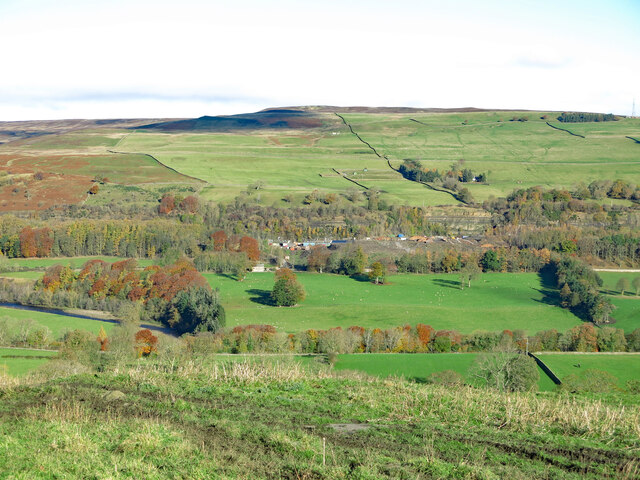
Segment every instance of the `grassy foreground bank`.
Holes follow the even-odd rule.
[[[70,375],[41,382],[0,377],[0,470],[13,478],[91,477],[128,478],[407,478],[557,478],[570,479],[633,478],[640,470],[635,453],[640,445],[640,406],[621,406],[580,397],[524,394],[506,394],[465,387],[451,388],[349,374],[339,376],[320,366],[306,368],[295,362],[220,362],[196,361],[151,363],[143,359],[133,365],[102,372]],[[326,439],[326,465],[322,461],[323,439]]]

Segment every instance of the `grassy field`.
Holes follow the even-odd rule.
[[[7,272],[0,272],[0,277],[7,278],[20,279],[27,280],[31,280],[35,281],[43,277],[43,271],[37,270],[31,270],[29,271]]]
[[[22,349],[4,348],[0,348],[0,371],[12,376],[21,376],[35,369],[46,362],[48,358],[41,357],[50,357],[56,354],[57,352],[38,350]]]
[[[598,272],[599,276],[603,279],[603,286],[601,290],[604,294],[608,295],[616,308],[612,315],[616,320],[615,327],[623,329],[628,333],[640,327],[640,297],[635,295],[635,291],[631,285],[630,290],[625,292],[625,296],[621,295],[616,285],[620,278],[623,277],[628,278],[630,286],[634,278],[640,277],[640,273],[624,272]]]
[[[89,331],[97,335],[102,325],[107,333],[117,324],[110,321],[102,321],[71,317],[51,313],[35,311],[23,310],[5,307],[0,307],[0,317],[7,317],[18,320],[23,321],[30,319],[43,326],[47,327],[52,333],[55,338],[60,338],[66,331],[78,329]]]
[[[0,145],[0,169],[4,164],[28,172],[42,171],[59,174],[72,169],[85,188],[96,174],[108,177],[111,182],[98,194],[88,199],[89,204],[103,205],[110,201],[144,203],[154,202],[160,194],[155,187],[174,183],[175,189],[197,190],[203,199],[228,202],[247,191],[247,185],[260,181],[264,185],[252,195],[264,205],[300,205],[305,195],[316,189],[321,193],[344,193],[352,189],[365,190],[344,178],[343,174],[367,187],[382,190],[382,199],[388,203],[422,206],[459,204],[452,196],[404,179],[364,144],[333,113],[317,113],[321,126],[292,128],[256,129],[244,128],[222,132],[137,130],[133,131],[111,126],[42,137]],[[425,167],[448,171],[453,163],[464,160],[464,167],[488,175],[489,184],[467,184],[477,201],[506,194],[514,189],[535,186],[572,188],[575,184],[600,179],[623,179],[640,184],[640,173],[634,167],[639,146],[625,136],[640,137],[640,119],[628,119],[610,122],[560,125],[587,137],[579,138],[549,127],[546,121],[559,125],[554,115],[543,112],[478,112],[436,114],[396,114],[352,113],[342,115],[358,134],[396,167],[406,158],[420,159]],[[204,181],[200,182],[174,172],[144,154],[149,154],[176,171]],[[528,122],[508,121],[513,117],[528,116]],[[283,202],[284,195],[292,195],[293,202]],[[109,149],[128,153],[124,155],[109,153]]]
[[[390,284],[382,286],[344,276],[325,274],[299,273],[298,278],[307,292],[307,299],[297,307],[274,307],[269,304],[269,294],[273,287],[273,273],[253,273],[240,283],[223,275],[205,274],[212,288],[219,287],[222,304],[226,310],[228,326],[251,324],[272,324],[282,331],[293,332],[311,328],[323,329],[356,325],[369,328],[385,328],[418,323],[428,324],[437,329],[454,329],[464,333],[480,330],[496,331],[522,329],[530,333],[551,328],[564,332],[581,321],[568,311],[547,303],[547,294],[537,274],[485,274],[469,288],[460,291],[457,274],[419,275],[404,274],[390,277]]]
[[[638,154],[638,145],[626,138],[640,132],[640,119],[627,119],[616,122],[571,124],[561,124],[548,113],[549,119],[539,119],[545,112],[484,112],[453,114],[418,114],[409,116],[420,123],[410,121],[407,115],[379,116],[348,113],[345,117],[362,138],[392,159],[397,167],[404,158],[420,159],[427,167],[448,170],[451,164],[464,158],[464,167],[478,173],[487,171],[490,185],[469,185],[475,199],[483,200],[492,195],[503,195],[514,189],[538,185],[549,187],[571,187],[579,182],[588,183],[593,180],[623,178],[635,183],[640,182],[640,173],[631,166]],[[585,136],[584,140],[553,129],[545,121]],[[513,115],[529,117],[527,122],[508,122]]]
[[[337,370],[350,370],[361,371],[371,375],[382,377],[401,377],[423,383],[427,381],[432,373],[448,370],[453,370],[460,374],[470,385],[475,383],[474,379],[468,374],[477,356],[477,353],[403,354],[347,354],[339,355],[337,362],[334,367]],[[539,368],[540,379],[538,383],[538,391],[553,391],[556,384]]]
[[[237,363],[224,366],[202,362],[156,366],[143,359],[130,367],[53,379],[41,384],[0,383],[0,470],[9,477],[28,478],[251,478],[376,479],[386,478],[533,479],[573,479],[634,478],[621,472],[637,472],[638,429],[640,409],[637,405],[621,406],[579,398],[575,400],[553,395],[503,394],[482,389],[441,387],[387,379],[363,378],[352,374],[310,371],[294,363]],[[323,442],[326,446],[326,461],[323,465]]]
[[[7,259],[6,262],[10,265],[36,270],[43,270],[53,265],[59,264],[71,267],[73,269],[78,269],[82,267],[84,263],[90,260],[99,259],[109,263],[125,260],[126,258],[122,257],[100,256],[81,256],[77,257],[38,258],[19,258]],[[136,259],[139,266],[144,267],[154,264],[153,259]]]
[[[493,195],[504,195],[514,189],[538,185],[569,188],[580,182],[588,183],[593,180],[622,178],[640,184],[640,173],[632,167],[638,154],[638,145],[624,137],[640,135],[640,119],[625,119],[615,122],[561,125],[584,135],[584,139],[551,128],[540,118],[545,112],[481,112],[457,114],[348,114],[343,115],[361,137],[377,149],[379,153],[388,155],[396,168],[404,158],[420,159],[426,167],[447,171],[452,163],[464,158],[464,166],[478,173],[488,173],[489,185],[470,184],[469,188],[478,201]],[[150,153],[172,168],[211,183],[202,193],[203,197],[218,201],[228,201],[245,190],[248,184],[258,181],[266,183],[260,194],[264,204],[279,203],[286,193],[292,193],[297,202],[308,192],[316,188],[322,192],[343,192],[355,186],[335,173],[334,168],[368,187],[383,189],[383,197],[387,202],[415,205],[457,204],[451,196],[405,180],[355,137],[336,116],[324,114],[325,127],[306,130],[244,131],[240,133],[162,133],[140,131],[126,137],[118,147],[129,151]],[[527,122],[508,122],[513,115],[529,117]],[[558,124],[549,113],[551,124]]]
[[[374,353],[370,354],[344,354],[338,355],[334,368],[338,370],[349,370],[362,371],[368,374],[383,377],[396,376],[424,383],[432,373],[447,370],[453,370],[460,373],[467,381],[471,381],[467,374],[477,355],[473,353],[407,354],[389,354],[385,353],[379,354]]]
[[[587,369],[593,369],[602,370],[610,373],[618,379],[618,385],[622,388],[627,380],[636,379],[640,379],[640,355],[632,354],[592,354],[570,353],[564,353],[560,354],[541,354],[537,356],[562,380],[566,375],[578,374]]]

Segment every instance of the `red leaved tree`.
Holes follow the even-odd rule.
[[[161,198],[160,204],[157,211],[161,214],[167,215],[171,213],[175,208],[175,198],[171,195],[166,195]]]
[[[37,245],[35,235],[35,231],[30,227],[24,227],[19,236],[21,253],[24,258],[35,257],[37,254]]]
[[[214,246],[214,250],[216,251],[220,251],[224,250],[226,243],[228,238],[226,234],[223,230],[219,230],[219,231],[214,232],[211,236]]]
[[[136,332],[135,339],[136,349],[139,357],[147,357],[153,353],[157,352],[157,348],[158,338],[152,334],[152,332],[148,329],[144,329]]]
[[[239,251],[246,253],[248,258],[253,261],[258,260],[260,256],[260,252],[259,247],[257,240],[249,236],[245,236],[240,239],[239,246]]]

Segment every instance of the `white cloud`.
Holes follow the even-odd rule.
[[[244,111],[270,106],[302,104],[452,106],[593,110],[627,113],[638,79],[637,52],[640,36],[625,23],[603,22],[597,33],[587,34],[595,25],[592,18],[547,1],[518,3],[507,8],[503,2],[443,2],[400,0],[395,2],[271,1],[246,0],[242,4],[220,1],[31,1],[0,3],[0,42],[8,47],[1,53],[5,74],[0,76],[0,120],[24,118],[193,116]],[[625,2],[610,2],[614,7]]]

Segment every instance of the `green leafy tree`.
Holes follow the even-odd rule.
[[[625,295],[625,291],[629,291],[630,285],[629,279],[623,276],[617,281],[616,286],[617,290],[620,291],[621,295]]]
[[[632,285],[635,291],[636,295],[640,295],[640,277],[635,277],[632,282]]]
[[[354,275],[363,273],[365,267],[367,263],[367,257],[360,246],[356,249],[348,253],[341,259],[340,266],[340,270],[347,275]]]
[[[484,254],[481,260],[482,268],[483,266],[484,271],[501,271],[503,266],[503,261],[499,257],[498,253],[494,250],[487,250]]]
[[[474,199],[472,194],[471,193],[468,188],[465,187],[460,190],[457,196],[460,201],[464,203],[469,204],[474,203]]]
[[[219,302],[218,292],[214,291],[207,287],[192,287],[191,289],[180,291],[174,298],[169,306],[169,310],[162,319],[166,319],[165,323],[176,330],[180,333],[207,332],[216,332],[225,326],[225,310]],[[173,314],[173,310],[178,315]]]
[[[466,283],[469,289],[471,286],[471,281],[479,278],[482,272],[482,271],[476,262],[472,260],[465,263],[460,272],[460,278],[461,288],[465,288],[464,287]]]
[[[384,283],[384,279],[386,272],[385,266],[381,262],[377,261],[371,265],[371,269],[369,273],[369,280],[376,284]]]
[[[276,280],[271,294],[271,298],[274,304],[278,306],[293,306],[304,300],[305,296],[305,292],[303,287],[297,280],[295,273],[288,269],[280,269],[276,274]]]

